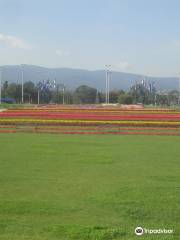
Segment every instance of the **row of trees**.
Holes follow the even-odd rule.
[[[29,81],[29,82],[24,83],[23,87],[24,97],[24,103],[34,103],[34,104],[38,103],[38,93],[39,95],[39,101],[41,104],[52,103],[56,103],[60,104],[64,103],[69,104],[91,104],[96,103],[96,104],[105,102],[105,93],[98,91],[94,88],[84,85],[80,86],[73,91],[63,88],[59,88],[59,86],[53,89],[48,88],[41,90],[33,82]],[[9,83],[5,81],[2,87],[2,98],[5,99],[9,98],[13,99],[17,103],[22,103],[22,85],[14,83]],[[110,103],[121,103],[130,104],[134,101],[131,96],[122,90],[114,90],[110,92]]]
[[[74,91],[63,88],[58,85],[52,89],[51,88],[39,89],[38,85],[36,85],[30,81],[23,84],[24,91],[24,103],[38,103],[38,95],[41,104],[52,103],[56,103],[60,104],[64,103],[69,104],[82,104],[105,103],[105,93],[103,92],[97,91],[97,89],[87,86],[83,85],[74,90]],[[179,91],[173,91],[166,93],[158,93],[155,89],[148,87],[143,83],[136,84],[131,87],[129,91],[126,92],[122,90],[114,90],[110,91],[110,103],[130,104],[135,103],[149,104],[160,105],[174,105],[179,104]],[[2,87],[2,98],[9,98],[13,99],[17,103],[22,103],[22,88],[21,84],[9,83],[5,81]]]

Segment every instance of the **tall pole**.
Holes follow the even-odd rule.
[[[63,106],[65,103],[65,86],[63,84]]]
[[[24,102],[24,72],[23,65],[21,65],[21,74],[22,88],[22,105]]]
[[[38,95],[38,106],[40,103],[40,95],[41,89],[39,85],[37,89],[37,95],[38,93],[37,97]],[[44,72],[40,71],[35,72],[39,75],[40,73],[40,80],[39,82],[40,84],[42,79],[41,76],[42,78],[41,74]],[[39,81],[39,76],[38,79]]]
[[[2,66],[0,69],[0,104],[1,104],[2,90]]]
[[[179,93],[178,104],[180,104],[180,72],[179,75]]]
[[[108,75],[107,88],[107,102],[109,105],[109,87],[110,75],[110,71],[108,69]]]
[[[38,90],[38,106],[40,102],[40,90]]]
[[[105,95],[105,99],[106,105],[108,102],[108,95],[107,97],[108,89],[108,70],[106,68],[106,84]]]
[[[110,82],[111,76],[111,72],[112,71],[108,70],[108,105],[110,101]]]
[[[105,65],[106,71],[106,101],[105,101],[107,105],[109,102],[109,88],[110,74],[110,69],[108,69],[112,66],[110,65]]]

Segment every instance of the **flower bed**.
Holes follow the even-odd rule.
[[[0,112],[0,132],[18,132],[22,131],[32,132],[70,134],[129,134],[138,135],[142,134],[151,135],[180,135],[180,110],[160,109],[138,109],[138,110],[114,108],[91,107],[77,106],[74,107],[52,106],[50,107],[16,109],[8,110],[4,112]]]

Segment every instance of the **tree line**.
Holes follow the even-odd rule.
[[[44,90],[39,89],[38,86],[31,81],[23,83],[23,91],[24,103],[38,104],[38,96],[39,98],[39,103],[42,104],[54,103],[59,104],[97,104],[105,102],[105,93],[94,88],[84,85],[80,86],[74,90],[70,90],[65,88],[62,88],[58,85],[52,89],[48,88]],[[174,105],[179,104],[179,92],[175,90],[173,91],[161,93],[144,85],[140,83],[139,84],[135,83],[128,91],[120,90],[111,90],[109,94],[109,103],[132,104],[136,104],[140,103],[144,104],[163,105]],[[6,99],[12,99],[13,102],[18,103],[22,103],[22,85],[17,83],[10,83],[7,81],[5,81],[2,87],[1,92],[2,100],[6,102]]]

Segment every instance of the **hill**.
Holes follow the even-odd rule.
[[[99,90],[105,90],[105,70],[100,70],[92,71],[79,69],[63,68],[48,68],[30,65],[24,65],[24,81],[32,81],[36,83],[41,80],[56,79],[60,83],[64,83],[68,88],[73,89],[81,85],[88,85],[96,88]],[[137,81],[141,81],[143,77],[142,75],[120,72],[112,72],[112,78],[110,84],[110,89],[122,89],[126,90],[133,84]],[[146,76],[146,79],[150,81],[155,81],[156,88],[159,90],[169,90],[178,89],[178,78],[172,77],[152,77]],[[13,82],[21,82],[21,71],[22,67],[18,65],[11,66],[3,66],[3,81],[8,80],[6,81]]]

